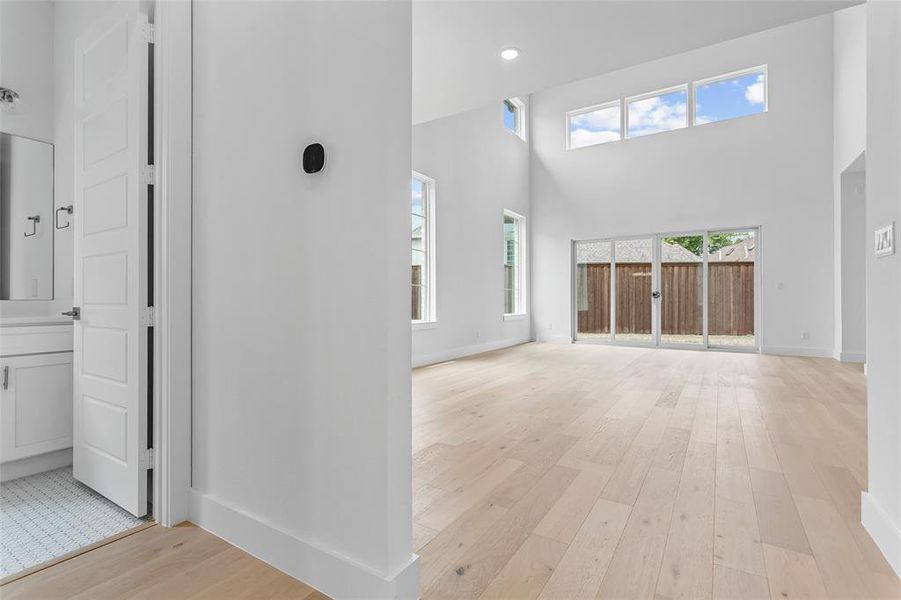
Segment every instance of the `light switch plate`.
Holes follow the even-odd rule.
[[[880,228],[875,231],[874,244],[874,252],[876,257],[882,257],[894,255],[894,222],[891,222],[890,224]]]

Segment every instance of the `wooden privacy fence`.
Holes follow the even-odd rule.
[[[709,335],[752,335],[754,331],[754,262],[709,262]],[[702,282],[702,263],[662,263],[661,268],[661,333],[673,335],[698,334],[703,333]],[[651,263],[617,263],[616,268],[616,331],[620,333],[634,333],[649,334],[651,330]],[[579,264],[577,272],[577,309],[578,331],[582,333],[610,333],[610,264]]]

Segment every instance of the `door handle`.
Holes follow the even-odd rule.
[[[654,299],[658,299],[662,296],[661,295],[660,291],[653,291],[652,294],[652,298]]]
[[[80,307],[73,307],[71,311],[65,311],[60,314],[67,316],[71,316],[75,320],[80,320]]]
[[[3,369],[2,382],[2,389],[6,390],[8,387],[9,367],[4,365]]]

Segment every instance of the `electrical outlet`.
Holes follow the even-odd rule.
[[[802,340],[809,340],[810,338],[810,336],[809,331],[803,331],[801,336]]]
[[[476,330],[475,335],[475,336],[478,340],[481,336],[481,334],[480,330]]]

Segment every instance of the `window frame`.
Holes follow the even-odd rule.
[[[514,312],[506,313],[506,305],[504,309],[504,320],[517,320],[526,318],[528,314],[527,297],[528,283],[527,276],[528,272],[527,265],[527,232],[525,216],[509,209],[503,209],[503,216],[514,219],[517,238],[517,249],[515,270],[517,277],[514,281],[518,284],[514,286]],[[506,240],[503,234],[503,220],[502,222],[502,235],[503,257],[502,267],[506,265],[506,255],[507,251]],[[501,290],[506,294],[506,286]]]
[[[758,66],[746,68],[723,74],[698,80],[691,82],[690,89],[690,126],[706,125],[754,116],[767,113],[769,109],[769,89],[768,64],[763,64]],[[702,86],[729,80],[751,74],[763,74],[764,78],[764,97],[763,110],[759,113],[755,113],[733,117],[698,124],[696,120],[697,96],[697,88]]]
[[[648,137],[659,133],[663,133],[687,129],[693,125],[692,121],[691,108],[693,104],[693,100],[692,87],[690,83],[682,83],[676,85],[632,96],[627,96],[622,98],[622,103],[623,121],[624,125],[622,134],[624,140],[636,139],[644,137]],[[629,136],[629,104],[635,102],[655,97],[667,95],[671,93],[684,90],[686,97],[686,122],[685,126],[672,129],[663,130],[637,136]]]
[[[527,113],[525,104],[518,96],[504,99],[504,103],[510,102],[515,108],[518,113],[518,118],[515,118],[515,122],[516,126],[514,130],[510,130],[504,125],[505,130],[515,134],[523,141],[527,141],[527,132],[526,119]],[[503,110],[507,110],[505,106]]]
[[[421,293],[426,294],[422,301],[423,319],[415,320],[411,316],[411,326],[413,330],[433,328],[437,326],[436,261],[435,224],[436,190],[436,180],[412,169],[410,178],[420,181],[423,185],[423,238],[423,265],[425,273],[421,274]],[[412,232],[412,197],[411,199],[411,234]],[[423,284],[425,288],[422,292]]]
[[[564,120],[565,126],[564,130],[566,150],[575,150],[592,147],[618,141],[622,141],[625,139],[624,124],[624,106],[622,97],[617,99],[605,102],[591,106],[567,111],[564,116]],[[619,107],[620,111],[619,120],[619,139],[573,147],[571,141],[571,118],[584,114],[614,107]]]

